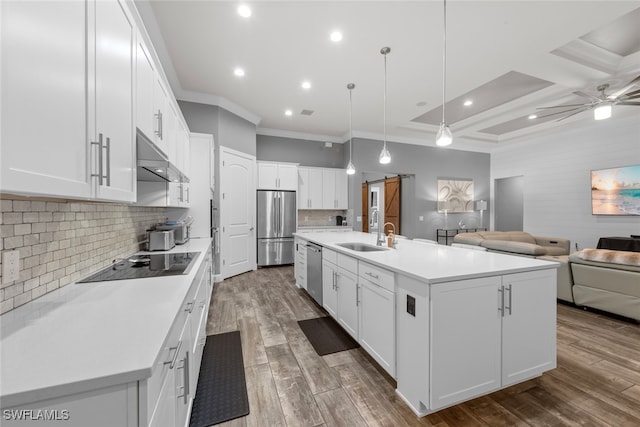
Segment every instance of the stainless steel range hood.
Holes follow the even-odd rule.
[[[168,160],[167,156],[163,153],[140,132],[137,132],[136,136],[137,144],[137,181],[160,182],[171,182],[188,183],[189,179],[183,174]]]

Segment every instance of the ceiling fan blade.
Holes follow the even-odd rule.
[[[640,90],[638,90],[636,91],[630,92],[618,98],[618,100],[623,101],[631,99],[636,99],[640,97]]]
[[[549,117],[561,114],[565,114],[576,110],[576,114],[580,112],[589,110],[591,108],[582,107],[578,107],[580,108],[575,108],[567,110],[560,111],[553,113],[548,114],[541,116],[536,117],[540,119]]]
[[[569,107],[588,107],[592,105],[591,103],[586,103],[588,104],[570,104],[560,105],[545,107],[539,107],[535,109],[539,109],[537,110],[545,109],[566,108]]]
[[[584,110],[580,111],[576,111],[576,112],[563,117],[558,119],[558,120],[555,121],[561,121],[573,116],[587,110]]]
[[[631,89],[631,88],[640,83],[640,75],[639,75],[629,82],[629,83],[619,90],[608,95],[606,99],[613,100],[624,94],[627,90]]]
[[[615,105],[621,105],[636,106],[640,106],[640,101],[621,101],[623,102],[619,102]]]
[[[603,101],[601,99],[595,96],[587,94],[581,91],[575,91],[574,94],[579,96],[589,98],[593,100],[594,101],[599,102]]]

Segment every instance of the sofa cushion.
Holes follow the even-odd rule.
[[[526,232],[518,231],[489,231],[485,232],[478,232],[476,233],[486,240],[495,240],[514,241],[527,243],[536,244],[535,238],[530,234]]]
[[[540,247],[544,248],[545,252],[546,255],[555,256],[567,255],[568,251],[563,247],[542,246]]]
[[[573,262],[608,268],[624,269],[630,271],[640,271],[640,253],[624,251],[619,251],[603,249],[585,249],[570,255],[570,261]]]
[[[544,248],[536,244],[518,241],[494,240],[484,240],[480,245],[488,249],[507,252],[536,256],[546,255],[547,254]]]

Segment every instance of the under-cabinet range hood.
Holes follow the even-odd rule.
[[[138,131],[136,135],[137,145],[137,181],[166,182],[171,182],[188,183],[189,179],[177,169],[157,147],[146,138],[147,137]]]

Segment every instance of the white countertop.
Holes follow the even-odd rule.
[[[375,245],[376,235],[359,232],[327,233],[313,233],[293,234],[299,238],[316,243],[329,249],[337,251],[381,267],[430,283],[436,283],[536,270],[555,268],[559,267],[558,263],[531,258],[439,245],[424,244],[405,239],[397,239],[397,248],[374,252],[363,252],[350,250],[337,245],[336,243],[357,242]]]
[[[200,252],[189,274],[185,275],[90,283],[74,283],[49,293],[1,316],[0,364],[0,397],[4,408],[61,395],[140,380],[151,376],[151,370],[208,249],[212,239],[192,239],[187,243],[162,253]]]

